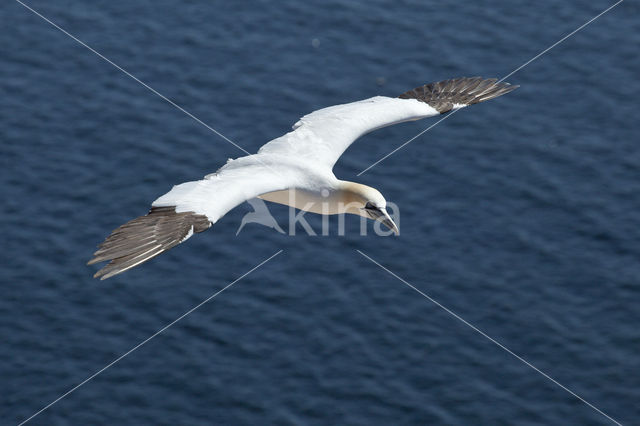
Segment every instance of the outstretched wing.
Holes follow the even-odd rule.
[[[405,93],[396,98],[379,96],[356,102],[320,109],[301,118],[293,127],[293,131],[269,142],[260,149],[259,153],[275,153],[308,159],[332,168],[344,151],[359,137],[374,130],[394,124],[435,116],[449,111],[494,98],[507,93],[518,87],[492,79],[475,78],[459,78],[428,84]]]
[[[111,261],[93,276],[105,279],[130,269],[162,253],[183,242],[194,234],[206,230],[234,207],[249,199],[268,192],[286,189],[296,185],[299,174],[295,169],[280,166],[276,169],[274,164],[270,164],[268,156],[248,156],[229,162],[217,172],[206,177],[202,180],[189,182],[174,186],[172,190],[154,201],[148,214],[132,220],[114,230],[98,248],[89,264],[105,261]]]
[[[175,207],[152,207],[148,214],[132,220],[115,229],[101,244],[88,264],[106,261],[111,261],[93,276],[105,279],[134,267],[154,257],[186,240],[192,235],[203,231],[209,228],[211,224],[206,215],[189,212],[177,213]]]

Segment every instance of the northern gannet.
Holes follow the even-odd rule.
[[[361,184],[337,179],[332,171],[333,166],[345,150],[362,135],[389,125],[431,117],[503,95],[519,87],[491,79],[473,78],[450,79],[425,85],[409,91],[396,98],[381,96],[321,109],[304,116],[294,124],[292,131],[263,145],[256,154],[230,160],[216,172],[208,175],[201,180],[179,184],[153,202],[149,213],[132,220],[114,230],[99,247],[88,264],[111,261],[93,276],[106,279],[136,266],[187,240],[195,233],[203,232],[232,209],[245,201],[256,197],[318,214],[353,214],[379,221],[397,234],[398,229],[386,210],[386,200],[377,189]]]

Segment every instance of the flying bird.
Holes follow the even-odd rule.
[[[462,77],[428,84],[402,94],[397,98],[378,96],[355,102],[327,107],[304,116],[294,124],[292,131],[263,145],[257,153],[228,161],[223,167],[199,180],[179,184],[153,202],[149,212],[118,227],[101,244],[88,264],[110,261],[93,276],[106,279],[136,266],[189,239],[193,234],[205,231],[232,209],[245,201],[256,197],[318,214],[353,214],[379,221],[397,234],[399,230],[386,210],[386,200],[377,189],[358,183],[338,179],[331,170],[344,151],[359,137],[376,129],[395,124],[439,115],[506,94],[518,87],[492,79]]]

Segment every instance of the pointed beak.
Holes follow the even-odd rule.
[[[399,230],[386,210],[387,209],[381,209],[375,210],[371,209],[367,209],[367,211],[373,220],[377,220],[381,222],[385,226],[392,231],[393,231],[396,236],[399,235]]]

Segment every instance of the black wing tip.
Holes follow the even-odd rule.
[[[90,265],[105,261],[110,262],[95,273],[94,277],[103,280],[123,272],[149,260],[183,242],[193,234],[202,232],[210,227],[211,223],[205,215],[189,212],[176,212],[176,206],[167,206],[163,207],[152,207],[148,214],[131,220],[117,228],[100,244],[92,259],[86,263]]]
[[[455,105],[462,105],[466,106],[481,102],[501,96],[514,90],[521,86],[503,82],[495,78],[485,79],[481,77],[460,77],[427,84],[408,91],[400,95],[399,98],[406,99],[415,99],[419,101],[424,102],[442,114],[451,111]]]

